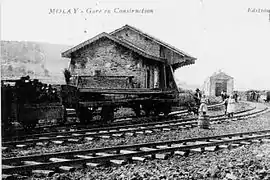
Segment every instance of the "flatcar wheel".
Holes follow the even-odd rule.
[[[134,104],[132,108],[138,118],[139,117],[141,116],[141,111],[140,104],[136,104],[135,106]]]
[[[30,122],[32,123],[23,124],[23,127],[25,130],[29,130],[34,129],[37,123],[38,122]]]
[[[169,105],[164,105],[163,108],[163,112],[165,117],[169,116],[168,115],[171,111],[171,106]]]
[[[101,119],[102,123],[108,124],[106,123],[111,123],[114,117],[114,108],[110,106],[103,106],[101,112]]]
[[[78,112],[78,119],[79,117],[80,124],[86,124],[87,122],[87,108],[85,107],[81,107],[79,108],[77,114]]]

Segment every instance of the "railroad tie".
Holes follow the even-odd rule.
[[[16,147],[19,148],[26,148],[28,146],[25,144],[17,144]]]
[[[48,139],[49,140],[51,138],[47,137],[40,137],[37,139],[44,140]]]
[[[103,165],[100,163],[86,163],[86,166],[89,167],[99,167]]]
[[[60,166],[59,169],[61,172],[71,172],[75,171],[75,167],[69,166]]]
[[[188,154],[188,152],[186,151],[176,151],[175,150],[174,155],[187,156]]]
[[[128,132],[124,134],[127,136],[133,136],[135,134],[131,132]]]
[[[239,147],[240,145],[241,144],[233,143],[229,145],[231,145],[231,147]]]
[[[139,151],[127,150],[120,150],[121,151],[118,153],[122,154],[129,154],[138,152]],[[145,160],[145,158],[141,157],[132,157],[131,160],[135,161],[139,161],[144,162]]]
[[[36,165],[43,164],[41,162],[31,161],[24,161],[22,162],[26,165]]]
[[[261,143],[262,141],[258,139],[253,139],[255,140],[251,140],[251,142],[256,143]]]
[[[241,140],[240,144],[245,145],[250,145],[251,143],[252,142],[242,141]]]
[[[48,142],[38,142],[37,141],[36,146],[47,146],[48,144]]]
[[[162,128],[163,131],[170,131],[172,129],[168,128]]]
[[[32,170],[32,174],[38,176],[49,177],[53,175],[54,173],[54,171],[50,170]]]
[[[68,142],[78,143],[80,140],[81,139],[70,138],[72,139],[67,139]]]
[[[59,145],[64,143],[64,141],[52,141],[52,143],[57,144]]]
[[[91,137],[85,137],[84,139],[87,141],[91,141],[95,138]]]
[[[147,160],[143,157],[132,157],[132,160],[135,161],[145,162]]]
[[[59,135],[55,137],[60,138],[66,137],[62,135]]]
[[[207,141],[212,142],[222,142],[224,140],[216,139],[210,139]]]
[[[209,146],[211,147],[206,147],[204,148],[206,152],[207,151],[214,152],[215,151],[219,148],[216,146]]]
[[[270,143],[270,139],[268,139],[264,138],[263,140],[262,138],[262,142],[266,143]]]
[[[171,147],[182,147],[186,145],[180,144],[171,144]]]
[[[120,150],[120,154],[127,154],[136,153],[138,151],[128,150]]]
[[[203,151],[203,149],[201,148],[193,148],[189,150],[192,152],[199,152],[199,153]]]
[[[14,167],[15,166],[6,165],[2,165],[2,169],[5,169]]]
[[[13,175],[7,174],[2,174],[1,177],[2,175],[2,180],[11,180],[15,179]]]
[[[116,133],[111,135],[114,137],[122,137],[124,135],[121,133]]]
[[[230,146],[229,145],[223,144],[222,145],[218,145],[218,148],[222,149],[226,149]]]
[[[98,152],[97,151],[96,156],[110,156],[114,154],[111,154],[103,152]]]
[[[108,135],[103,135],[98,137],[101,137],[99,138],[106,139],[110,139],[110,136]]]
[[[49,161],[54,162],[61,162],[70,161],[70,159],[58,158],[50,158]]]
[[[155,158],[160,159],[167,159],[169,157],[170,153],[158,153],[154,155]],[[142,151],[148,151],[157,150],[154,148],[143,147],[139,149]],[[147,155],[147,157],[153,157],[153,155]]]
[[[109,130],[109,132],[117,132],[117,130],[115,129],[111,129],[113,130]]]
[[[89,159],[93,158],[93,156],[83,155],[76,155],[73,157],[78,158],[85,159]]]
[[[156,148],[161,149],[165,149],[169,147],[166,145],[158,145],[160,146],[156,146]]]
[[[98,133],[96,132],[87,132],[84,134],[88,135],[92,135]]]
[[[146,130],[145,132],[146,134],[150,134],[154,132],[150,130]]]
[[[81,136],[83,134],[73,133],[72,136]]]
[[[127,163],[127,161],[122,159],[121,160],[113,159],[115,160],[110,160],[110,163],[116,165],[122,165]]]
[[[108,131],[100,131],[97,133],[108,133]]]
[[[7,147],[1,147],[2,152],[3,151],[6,151],[11,150]]]

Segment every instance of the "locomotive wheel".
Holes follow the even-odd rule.
[[[111,123],[114,117],[114,108],[110,106],[103,106],[101,112],[101,121],[106,124],[107,123]]]

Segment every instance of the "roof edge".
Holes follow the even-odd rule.
[[[100,39],[101,38],[105,37],[127,48],[149,59],[150,59],[162,62],[163,62],[164,64],[165,60],[164,58],[157,57],[149,54],[144,51],[135,45],[129,42],[124,41],[105,32],[101,33],[92,38],[85,41],[62,53],[61,54],[62,57],[71,58],[71,53],[75,52],[87,45],[92,43]]]
[[[183,56],[187,56],[188,57],[197,59],[194,57],[193,57],[187,53],[179,49],[177,49],[177,48],[162,41],[157,38],[154,37],[142,31],[137,28],[134,27],[127,24],[115,30],[108,34],[112,35],[126,28],[128,28],[137,32],[142,35],[147,37],[151,39],[159,44],[160,44],[177,53]]]

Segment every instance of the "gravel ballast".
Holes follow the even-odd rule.
[[[161,141],[179,140],[181,139],[201,137],[210,136],[214,136],[223,134],[243,132],[270,129],[270,122],[267,117],[270,117],[270,112],[266,113],[266,114],[256,118],[251,118],[246,120],[242,120],[229,122],[224,122],[220,124],[211,125],[210,130],[202,129],[197,127],[189,129],[185,129],[166,131],[162,131],[155,133],[147,135],[138,135],[131,137],[127,136],[120,138],[101,139],[87,142],[78,144],[71,144],[71,143],[64,145],[57,145],[50,143],[46,146],[41,146],[29,147],[25,149],[11,149],[9,153],[3,152],[2,155],[3,158],[9,157],[30,155],[37,154],[49,153],[76,150],[80,150],[94,148],[99,148],[113,146],[143,143]]]

